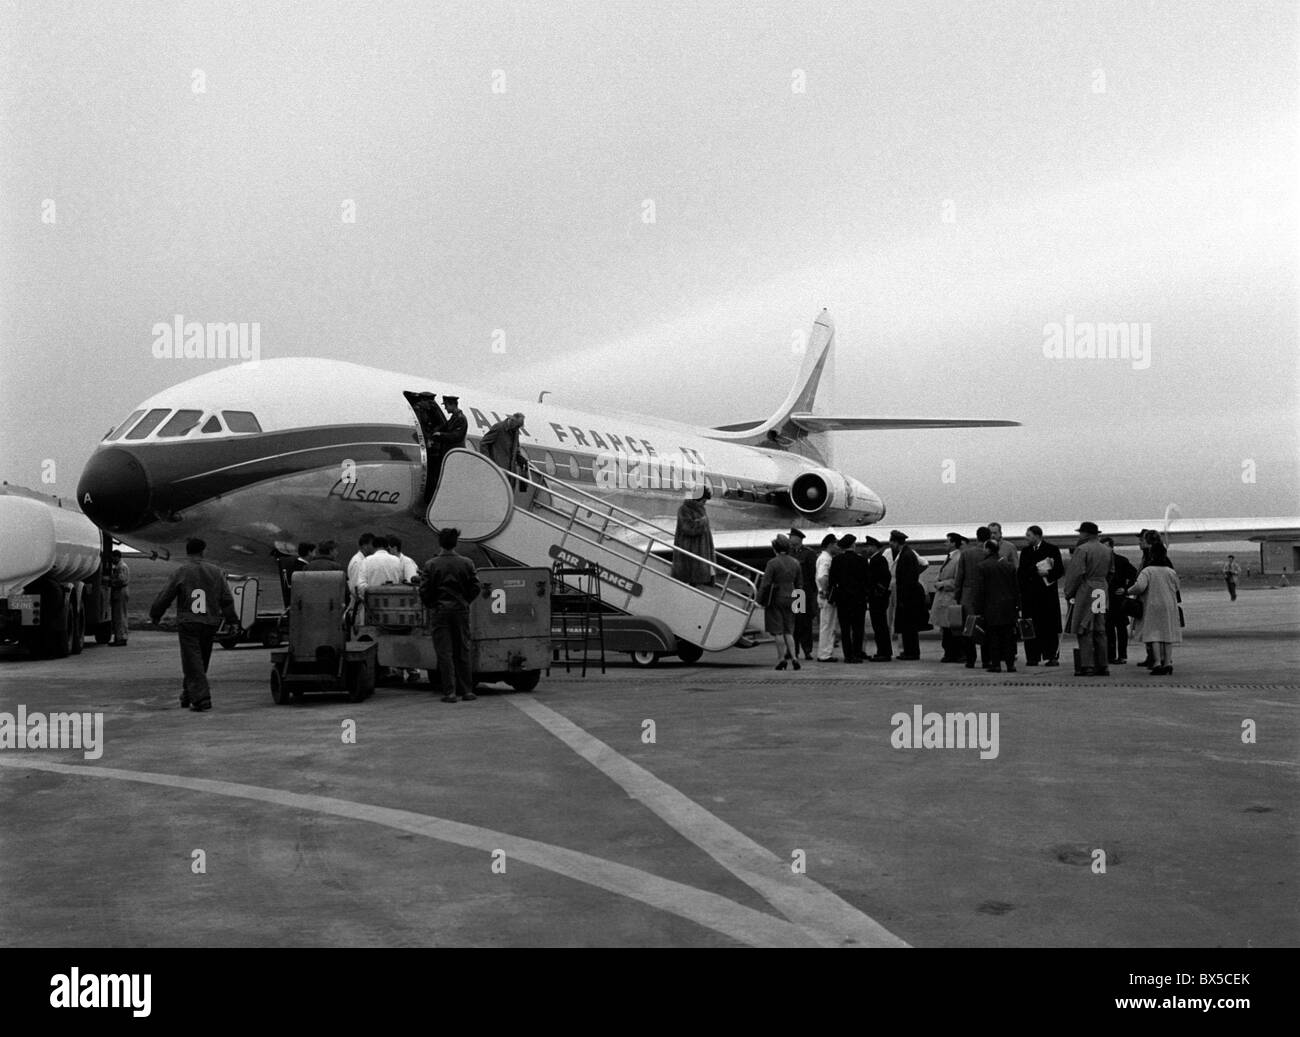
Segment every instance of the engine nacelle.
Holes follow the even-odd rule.
[[[859,481],[829,469],[815,469],[797,476],[791,484],[789,492],[794,508],[803,514],[831,524],[844,525],[869,525],[882,519],[886,511],[880,497]]]

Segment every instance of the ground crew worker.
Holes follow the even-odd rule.
[[[424,564],[420,598],[433,613],[432,636],[436,655],[443,702],[455,703],[459,694],[460,700],[474,700],[469,621],[469,607],[481,591],[473,563],[455,551],[459,537],[459,529],[449,528],[439,531],[438,538],[441,551]]]
[[[222,572],[217,566],[202,560],[206,542],[198,538],[191,538],[186,545],[187,559],[173,574],[150,608],[150,620],[156,625],[172,603],[176,601],[179,644],[185,685],[180,698],[182,708],[187,706],[196,712],[210,709],[212,704],[206,673],[211,655],[214,635],[223,619],[238,627],[232,595]]]
[[[127,607],[130,576],[128,567],[122,560],[122,553],[118,550],[113,550],[110,555],[111,561],[109,584],[113,638],[110,646],[125,646],[128,642]]]
[[[315,549],[314,555],[306,566],[306,571],[342,571],[342,566],[337,559],[337,543],[333,540],[324,540]]]

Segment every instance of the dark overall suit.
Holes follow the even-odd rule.
[[[421,585],[421,599],[433,612],[432,637],[437,658],[440,684],[444,698],[467,697],[473,692],[469,614],[470,603],[479,595],[481,586],[476,576],[473,562],[452,550],[445,549],[425,563]]]
[[[156,624],[173,602],[177,604],[177,627],[183,674],[182,706],[203,706],[211,703],[210,687],[206,675],[211,655],[214,636],[223,619],[238,623],[232,596],[223,573],[217,566],[195,557],[189,557],[178,567],[151,606],[150,618]]]

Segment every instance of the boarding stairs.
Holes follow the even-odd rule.
[[[598,570],[603,603],[628,614],[653,617],[665,623],[679,639],[704,650],[721,650],[735,645],[745,633],[754,607],[759,571],[722,556],[715,560],[700,559],[714,575],[712,585],[689,585],[672,577],[673,533],[580,487],[550,477],[531,467],[528,475],[503,471],[490,458],[469,449],[459,448],[447,451],[425,517],[431,528],[458,527],[463,541],[476,542],[522,565]]]

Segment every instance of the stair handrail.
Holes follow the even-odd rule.
[[[665,541],[609,512],[617,511],[626,514],[660,532],[667,532],[654,523],[642,519],[633,512],[605,501],[576,487],[574,491],[594,502],[602,509],[609,509],[604,514],[606,528],[610,521],[654,545],[703,563],[712,571],[722,575],[722,589],[725,594],[734,578],[749,589],[746,595],[743,587],[732,591],[740,597],[746,598],[752,603],[757,597],[757,583],[743,572],[735,570],[673,545],[670,541]],[[527,484],[534,490],[545,493],[564,501],[575,508],[575,512],[567,518],[571,525],[575,523],[588,529],[592,526],[582,523],[577,517],[577,510],[592,510],[580,501],[554,489],[548,485],[541,484],[520,472],[513,472],[510,477]],[[759,571],[727,557],[728,562],[761,577]],[[609,542],[618,543],[641,554],[634,544],[625,543],[613,537],[608,537]],[[567,489],[572,488],[561,480],[555,480]],[[649,557],[657,557],[647,548],[645,554]],[[590,541],[597,546],[602,546],[600,541]],[[557,509],[549,508],[559,514],[564,514]],[[535,491],[530,503],[536,500]],[[554,522],[547,523],[558,528]]]
[[[635,522],[653,529],[665,537],[664,546],[693,558],[708,561],[693,553],[672,545],[672,538],[676,534],[652,520],[604,499],[578,486],[548,474],[533,462],[528,461],[529,470],[564,487],[566,491],[579,495],[595,503],[599,508],[629,516]],[[725,559],[727,566],[719,566],[715,563],[708,563],[714,568],[726,569],[730,566],[738,567],[734,571],[756,586],[763,573],[759,570],[720,552],[715,552],[715,557]],[[522,477],[535,488],[550,493],[548,485],[526,477]],[[650,535],[630,524],[614,518],[619,524],[645,536]],[[568,501],[587,510],[592,510],[574,501]],[[562,493],[558,495],[567,500]]]

